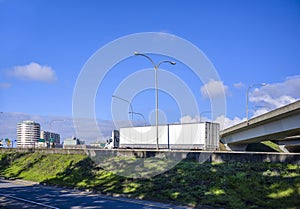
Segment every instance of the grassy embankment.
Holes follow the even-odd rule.
[[[300,166],[288,164],[261,163],[257,164],[251,163],[224,163],[220,164],[208,163],[198,164],[200,163],[185,161],[181,162],[168,171],[148,179],[138,179],[128,178],[117,175],[113,172],[104,170],[102,165],[98,166],[89,158],[83,155],[66,155],[33,153],[29,154],[13,153],[0,154],[0,175],[10,178],[19,178],[33,181],[79,188],[85,188],[99,191],[103,193],[110,193],[123,194],[131,197],[162,201],[174,201],[193,206],[207,205],[225,208],[299,208],[300,204]],[[123,166],[124,169],[134,165],[136,159],[130,158],[112,158],[105,163],[110,164],[116,163]],[[145,165],[151,165],[151,170],[157,163],[155,160],[150,158]]]
[[[277,152],[281,153],[283,152],[277,144],[271,141],[262,141],[262,142],[250,144],[247,146],[246,151],[261,152]],[[225,145],[220,142],[219,145],[221,151],[227,151]]]

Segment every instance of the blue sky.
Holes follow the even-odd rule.
[[[251,117],[300,99],[300,1],[281,0],[227,1],[216,0],[208,1],[94,1],[42,1],[0,0],[0,111],[7,113],[22,113],[33,115],[72,117],[72,99],[76,81],[85,63],[96,51],[108,43],[127,35],[145,32],[160,32],[173,34],[190,42],[202,50],[215,67],[226,95],[226,115],[222,116],[230,124],[245,119],[245,99],[248,86],[257,83],[267,83],[267,86],[251,89],[250,100],[250,111]],[[120,82],[138,68],[152,67],[142,58],[133,57],[116,65],[104,81],[95,99],[96,105],[96,117],[103,120],[111,120],[111,104],[117,102],[122,106],[121,101],[115,101],[111,97]],[[179,64],[175,66],[164,66],[164,70],[171,71],[188,83],[199,105],[199,112],[210,111],[210,101],[205,96],[203,89],[209,84],[202,83],[177,60]],[[175,101],[166,93],[160,92],[160,107],[166,116],[166,122],[192,121],[200,118],[193,113],[181,116]],[[153,120],[154,101],[154,90],[150,89],[140,93],[131,101],[135,111],[144,114],[147,120]],[[153,55],[156,62],[166,58]],[[210,112],[203,115],[210,119]],[[136,114],[136,119],[140,120]]]

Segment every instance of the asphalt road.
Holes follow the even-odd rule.
[[[185,207],[146,201],[143,201],[126,198],[114,197],[75,190],[39,185],[32,182],[22,181],[14,181],[0,180],[0,208],[12,208],[16,209],[21,208],[28,208],[32,209],[39,208],[54,208],[52,209],[61,208],[70,208],[74,209],[87,208],[92,209],[101,208],[105,208],[148,209],[175,208],[178,209],[189,208]]]

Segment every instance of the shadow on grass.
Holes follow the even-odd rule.
[[[12,153],[2,153],[0,156],[0,172],[4,171],[7,168],[17,159],[25,155],[26,155],[26,153],[22,153],[14,152]]]
[[[105,170],[95,164],[89,157],[85,157],[85,158],[75,163],[72,160],[69,164],[62,172],[58,172],[55,177],[44,180],[40,183],[44,183],[52,185],[58,185],[86,189],[96,190],[100,191],[104,193],[108,193],[116,190],[120,186],[119,182],[122,181],[122,177],[119,176]]]
[[[20,174],[31,169],[37,163],[42,160],[43,156],[43,155],[37,153],[31,154],[33,153],[21,153],[15,152],[17,153],[8,153],[1,155],[1,166],[0,164],[1,169],[0,170],[1,174],[4,174],[4,176],[12,179],[16,178],[20,178]]]
[[[54,178],[48,178],[45,180],[40,183],[55,184],[59,184],[67,186],[76,186],[81,182],[87,182],[87,186],[89,182],[89,180],[94,178],[93,169],[93,162],[88,158],[84,158],[84,159],[79,161],[79,162],[74,163],[74,161],[70,161],[68,165],[65,167],[63,171],[59,172],[57,172]]]
[[[53,164],[65,163],[65,165],[62,170],[58,171],[53,176],[45,176],[41,183],[54,184],[64,186],[82,188],[86,188],[108,194],[115,193],[137,198],[167,202],[171,201],[183,203],[192,206],[196,206],[209,205],[214,207],[231,208],[297,208],[300,204],[300,169],[299,165],[276,163],[252,163],[244,162],[210,163],[208,162],[200,164],[194,161],[188,160],[184,160],[179,163],[166,172],[147,178],[128,178],[120,176],[113,172],[105,170],[101,164],[97,164],[88,157],[81,156],[76,162],[75,157],[63,156],[65,158],[69,157],[73,160],[65,160],[54,157],[50,160],[57,160]],[[110,163],[116,163],[125,173],[129,166],[133,169],[135,164],[134,158],[117,157],[110,159]],[[146,165],[151,169],[159,169],[161,165],[151,158]],[[140,168],[136,167],[138,173]]]
[[[171,169],[163,173],[146,179],[138,178],[128,178],[117,175],[112,172],[104,170],[101,165],[97,165],[87,157],[82,161],[70,166],[63,172],[57,174],[56,178],[45,181],[48,183],[54,183],[62,185],[87,188],[105,193],[110,193],[123,194],[129,197],[167,202],[177,202],[200,208],[204,205],[209,205],[214,207],[235,208],[297,208],[300,204],[300,181],[299,166],[290,164],[268,163],[241,163],[237,162],[225,163],[205,163],[201,164],[187,160],[181,162]],[[128,165],[132,166],[131,157],[126,163],[126,159],[115,159],[118,164],[123,163],[122,169],[126,169]]]
[[[149,195],[158,199],[165,200],[172,200],[187,203],[192,206],[209,205],[218,207],[233,208],[297,208],[300,204],[300,192],[299,166],[291,171],[287,165],[263,163],[252,164],[248,163],[232,163],[212,164],[206,163],[197,165],[193,162],[182,162],[173,169],[148,181],[140,182],[139,192],[144,192],[145,196]],[[144,185],[149,185],[151,189],[149,187]]]
[[[278,152],[278,151],[269,146],[266,145],[262,143],[250,143],[252,144],[248,144],[248,147],[247,145],[246,151],[264,152]]]

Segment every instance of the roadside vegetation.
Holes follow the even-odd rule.
[[[269,163],[265,162],[261,163],[205,163],[201,164],[189,161],[182,161],[168,171],[146,179],[125,177],[118,175],[114,172],[103,169],[105,164],[122,164],[124,168],[135,166],[135,158],[112,157],[106,160],[103,164],[97,165],[88,157],[84,155],[73,155],[47,154],[35,152],[35,153],[10,153],[0,154],[0,175],[8,178],[28,180],[53,185],[57,185],[92,190],[107,194],[119,194],[135,198],[161,201],[166,202],[175,202],[196,207],[196,206],[207,205],[220,208],[299,208],[300,204],[300,166],[291,164]],[[154,158],[145,159],[149,168],[156,169],[157,163]]]

